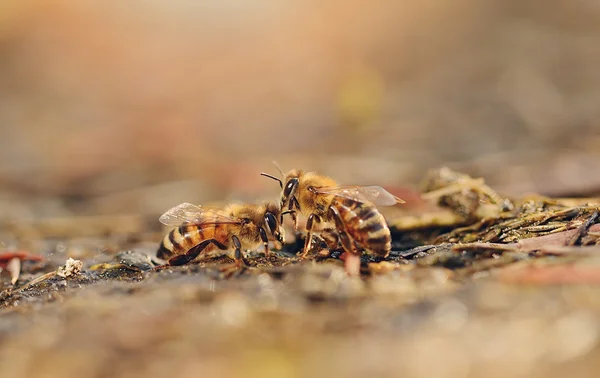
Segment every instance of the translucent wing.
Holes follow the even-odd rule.
[[[392,206],[398,204],[405,203],[405,201],[393,195],[380,186],[340,186],[336,187],[330,187],[316,188],[316,192],[324,194],[330,194],[346,198],[360,202],[370,202],[378,206]]]
[[[215,210],[202,209],[201,207],[188,203],[183,203],[170,209],[160,216],[159,220],[162,224],[175,227],[185,223],[196,224],[205,224],[230,223],[240,223],[240,220],[232,217],[230,217]]]

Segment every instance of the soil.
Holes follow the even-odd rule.
[[[237,270],[226,255],[186,266],[157,269],[152,257],[163,232],[121,232],[117,226],[103,231],[105,235],[45,237],[53,228],[14,225],[4,233],[21,236],[16,230],[30,230],[25,235],[38,235],[32,245],[42,246],[44,261],[22,261],[21,274],[14,286],[6,275],[0,298],[0,365],[4,376],[51,377],[156,377],[160,376],[271,377],[335,376],[474,377],[507,376],[558,377],[580,372],[582,376],[597,370],[600,353],[600,261],[598,205],[541,198],[534,207],[526,199],[510,209],[504,208],[493,218],[477,219],[477,208],[467,215],[464,205],[477,191],[463,191],[441,201],[434,213],[455,214],[454,222],[436,223],[439,218],[418,213],[388,219],[393,233],[393,251],[386,259],[363,255],[360,278],[346,275],[338,250],[330,254],[315,250],[302,262],[296,257],[303,240],[288,244],[266,257],[262,252],[247,252],[248,267]],[[84,263],[81,270],[66,262],[68,256]],[[74,230],[80,220],[70,219]],[[501,238],[509,229],[511,238]]]

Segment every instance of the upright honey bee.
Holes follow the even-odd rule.
[[[336,248],[339,242],[346,253],[346,269],[349,274],[357,275],[360,267],[360,256],[363,251],[384,257],[389,255],[391,248],[391,235],[383,215],[377,210],[376,205],[383,206],[391,206],[405,202],[403,200],[391,194],[379,186],[341,186],[334,179],[311,172],[305,172],[298,170],[293,170],[284,175],[283,180],[265,173],[260,174],[278,181],[282,189],[281,198],[281,209],[287,209],[287,213],[297,211],[308,217],[306,224],[307,235],[301,258],[305,257],[311,246],[314,223],[333,223],[334,228],[326,229],[321,234],[330,248]],[[295,225],[297,225],[297,217],[292,213]]]
[[[243,249],[255,249],[263,243],[266,255],[270,253],[268,248],[269,236],[283,243],[284,231],[279,221],[282,217],[280,209],[275,203],[269,203],[260,205],[246,204],[231,204],[221,210],[208,210],[189,203],[183,203],[165,212],[158,220],[165,225],[176,227],[164,237],[157,251],[157,257],[167,260],[168,265],[184,265],[196,259],[201,253],[206,254],[212,251],[219,250],[225,251],[233,249],[236,265],[241,266],[245,265],[242,254]]]

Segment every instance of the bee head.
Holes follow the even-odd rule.
[[[278,182],[282,190],[281,196],[280,209],[285,209],[292,210],[293,208],[294,202],[296,202],[295,195],[298,189],[299,179],[301,172],[297,170],[293,170],[284,176],[283,180],[276,177],[272,175],[265,173],[261,173],[261,175],[272,179]]]

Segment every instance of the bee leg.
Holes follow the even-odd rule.
[[[320,236],[326,243],[328,250],[327,254],[324,251],[323,256],[326,256],[324,257],[330,256],[332,252],[338,248],[339,244],[339,235],[336,230],[332,229],[327,229],[322,231]]]
[[[168,260],[168,265],[175,266],[184,265],[190,262],[196,258],[208,245],[212,243],[220,249],[227,249],[227,246],[226,246],[215,239],[209,239],[203,241],[199,244],[188,251],[184,254],[173,257]]]
[[[289,213],[292,219],[292,221],[294,225],[294,231],[298,232],[297,231],[298,227],[297,226],[297,216],[295,212],[291,212]],[[290,208],[292,207],[290,202]]]
[[[352,240],[346,232],[340,232],[339,235],[342,246],[345,252],[340,258],[344,259],[346,273],[350,276],[360,276],[360,263],[361,265],[360,255],[357,253],[354,242]]]
[[[339,237],[338,232],[334,229],[329,228],[322,231],[321,236],[327,245],[328,248],[332,250],[338,248],[339,244]]]
[[[234,258],[235,262],[232,264],[226,264],[220,267],[219,270],[225,276],[223,277],[229,278],[235,275],[241,274],[244,270],[248,268],[248,265],[244,258],[241,248],[241,243],[239,239],[236,235],[233,235],[231,239],[235,249],[234,254]]]
[[[268,238],[265,230],[261,227],[259,227],[259,233],[262,241],[264,245],[265,251],[265,256],[270,256],[271,253],[268,247]]]
[[[239,239],[236,235],[232,235],[232,241],[234,245],[235,249],[235,255],[234,253],[235,263],[238,268],[243,268],[247,267],[247,264],[242,253],[241,248],[241,243]]]
[[[299,211],[299,206],[298,201],[294,198],[296,197],[293,197],[289,200],[287,212],[289,213],[292,219],[294,226],[294,231],[297,232],[297,215],[295,210],[294,212],[294,205]]]
[[[312,230],[315,222],[319,223],[321,222],[321,218],[317,215],[313,213],[308,217],[306,225],[307,234],[306,236],[305,243],[302,254],[299,256],[301,259],[305,258],[311,247],[312,241]]]
[[[345,230],[347,230],[339,212],[334,206],[330,206],[329,211],[331,216],[334,220],[338,232],[339,238],[346,255],[344,259],[346,273],[350,276],[360,276],[360,256],[356,249],[355,243]]]

